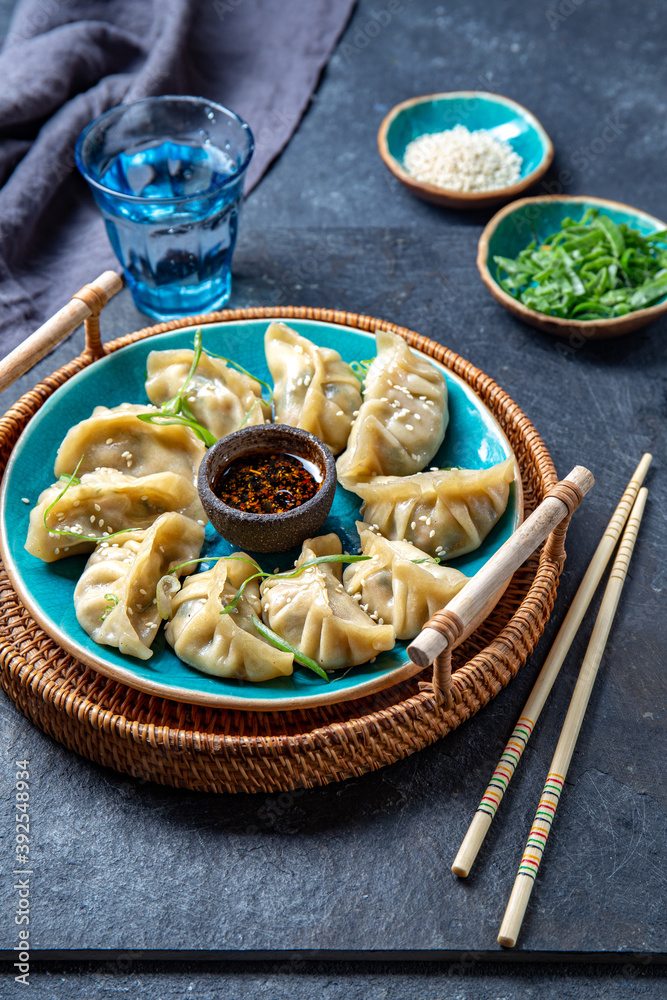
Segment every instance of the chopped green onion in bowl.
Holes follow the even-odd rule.
[[[541,244],[535,239],[513,259],[496,255],[492,257],[498,268],[498,282],[504,291],[530,309],[546,315],[579,321],[607,319],[620,317],[655,304],[667,295],[667,230],[645,235],[623,223],[619,225],[595,208],[589,208],[578,223],[568,217],[562,220],[561,229],[551,234]]]

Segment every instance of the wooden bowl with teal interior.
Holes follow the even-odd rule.
[[[500,205],[522,194],[543,176],[552,162],[554,151],[550,138],[536,117],[520,104],[504,96],[478,91],[458,91],[416,97],[396,105],[383,120],[378,135],[378,146],[381,158],[390,171],[417,197],[442,206],[457,209],[478,209]],[[448,189],[418,180],[404,168],[405,151],[409,143],[420,136],[453,129],[457,125],[465,126],[469,131],[485,130],[500,141],[506,141],[522,159],[520,178],[516,184],[491,191],[464,192]]]
[[[564,338],[574,338],[577,344],[583,343],[583,339],[600,339],[611,338],[630,333],[646,325],[667,312],[667,296],[652,305],[618,317],[589,320],[565,319],[539,312],[526,306],[502,288],[499,282],[498,267],[494,260],[497,255],[513,259],[534,239],[539,243],[561,228],[563,219],[569,217],[578,222],[589,208],[596,208],[618,225],[624,223],[646,235],[667,229],[666,224],[658,219],[628,205],[604,199],[584,196],[555,195],[522,199],[504,207],[494,215],[485,228],[478,243],[477,266],[484,283],[496,300],[518,318],[543,331]]]

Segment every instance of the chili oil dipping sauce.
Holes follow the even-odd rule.
[[[241,549],[259,553],[283,552],[302,544],[306,538],[315,536],[326,520],[333,503],[337,482],[335,461],[329,448],[317,437],[301,429],[279,424],[246,427],[222,438],[210,448],[201,463],[198,476],[198,492],[205,511],[212,525],[222,537]]]
[[[216,496],[229,506],[239,510],[259,514],[280,514],[300,506],[315,496],[322,483],[323,475],[318,466],[301,456],[287,452],[258,452],[244,455],[234,459],[218,473],[212,484],[212,489]]]

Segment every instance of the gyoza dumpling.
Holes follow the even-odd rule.
[[[360,382],[352,369],[335,350],[317,346],[282,323],[272,322],[265,333],[265,350],[267,362],[274,382],[274,397],[276,422],[300,428],[313,434],[325,443],[335,456],[345,448],[355,412],[361,407]]]
[[[77,619],[86,632],[99,644],[117,647],[121,653],[144,659],[152,657],[151,646],[159,628],[160,618],[157,606],[156,590],[159,580],[175,566],[199,556],[204,540],[204,527],[179,513],[162,514],[149,529],[120,536],[112,542],[101,542],[89,559],[74,592],[74,603]],[[191,572],[194,566],[181,569],[178,574]]]
[[[47,563],[63,557],[92,551],[98,541],[115,532],[135,528],[148,528],[163,512],[176,511],[204,525],[206,516],[191,478],[165,471],[137,478],[109,468],[82,475],[80,483],[74,483],[65,490],[66,483],[60,480],[43,491],[31,513],[25,549]],[[48,513],[46,521],[51,531],[44,526],[44,515],[47,509],[64,490],[63,495]],[[76,536],[83,536],[79,542]]]
[[[341,563],[329,563],[307,568],[294,578],[269,577],[262,583],[261,594],[263,618],[272,630],[327,670],[363,663],[395,645],[394,628],[389,624],[375,623],[346,592],[341,582]],[[341,554],[341,541],[334,533],[305,541],[296,567],[309,560],[324,555]]]
[[[448,421],[447,389],[444,375],[424,357],[410,350],[403,338],[390,332],[378,331],[376,335],[377,355],[367,372],[362,405],[352,426],[346,450],[337,461],[338,479],[345,488],[353,490],[355,484],[375,476],[407,476],[419,471],[434,457],[443,441]]]
[[[188,406],[198,422],[209,430],[219,439],[244,426],[263,424],[271,416],[270,407],[261,401],[261,386],[259,382],[228,365],[223,360],[202,353],[196,369],[188,385],[185,396]],[[191,368],[194,356],[193,349],[176,349],[150,352],[147,361],[146,391],[150,401],[158,406],[177,395],[184,384]]]
[[[415,637],[429,618],[448,603],[464,586],[468,578],[458,570],[432,562],[427,554],[405,540],[388,541],[362,522],[357,522],[363,554],[371,557],[369,561],[350,564],[343,573],[345,590],[358,601],[362,609],[393,625],[398,640],[408,640]]]
[[[180,659],[204,673],[258,682],[293,674],[293,655],[279,650],[260,637],[252,624],[251,614],[261,617],[258,581],[252,581],[246,586],[235,611],[222,614],[222,608],[232,602],[244,580],[257,571],[257,566],[242,552],[232,554],[239,558],[220,559],[211,569],[188,578],[182,588],[171,600],[172,616],[164,634]]]
[[[196,483],[198,469],[206,450],[204,443],[187,427],[176,425],[159,426],[138,419],[136,414],[159,411],[150,405],[125,403],[113,408],[97,406],[91,416],[70,428],[58,451],[54,468],[55,476],[73,473],[81,458],[78,475],[101,468],[117,469],[134,476],[143,476],[167,470],[181,474]]]
[[[470,552],[477,548],[506,509],[510,484],[514,479],[514,458],[510,458],[490,468],[479,470],[443,470],[418,474],[408,477],[378,477],[365,484],[359,483],[354,490],[365,502],[362,511],[364,521],[375,526],[385,538],[408,540],[428,554],[451,558]]]

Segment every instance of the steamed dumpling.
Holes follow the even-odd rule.
[[[335,456],[345,448],[355,412],[361,407],[360,382],[351,367],[341,359],[340,354],[332,349],[319,347],[284,324],[275,322],[267,328],[265,336],[265,350],[267,361],[275,386],[274,395],[276,422],[300,428],[313,434],[325,443]]]
[[[346,450],[337,461],[338,479],[345,488],[354,489],[355,484],[375,476],[407,476],[419,471],[434,457],[443,441],[448,420],[447,387],[443,374],[424,357],[412,351],[400,336],[386,331],[377,331],[377,355],[367,372],[362,406],[352,426]]]
[[[329,563],[310,567],[294,578],[277,577],[265,579],[261,588],[263,618],[272,630],[327,670],[364,663],[383,651],[391,649],[395,643],[394,628],[389,624],[376,624],[345,591],[341,582],[341,563]],[[334,533],[305,541],[296,567],[318,556],[341,553],[341,542]]]
[[[81,458],[78,475],[102,468],[116,469],[138,477],[169,470],[186,477],[196,483],[198,469],[206,450],[204,443],[187,427],[180,425],[159,426],[138,419],[136,414],[159,411],[151,405],[125,403],[113,408],[97,406],[91,416],[70,428],[58,451],[54,469],[56,477],[73,473]]]
[[[376,527],[386,539],[409,541],[428,554],[448,559],[471,552],[478,547],[506,509],[509,495],[509,485],[514,479],[514,458],[510,458],[490,468],[479,470],[443,470],[418,474],[408,477],[379,477],[355,487],[355,491],[364,501],[362,512],[364,521]]]
[[[258,581],[252,581],[246,586],[235,611],[222,614],[222,608],[232,602],[243,582],[257,570],[257,566],[242,552],[232,554],[238,558],[220,559],[211,569],[188,578],[182,588],[171,600],[171,618],[164,633],[178,657],[191,666],[207,674],[256,682],[293,674],[293,655],[279,650],[260,637],[252,624],[251,614],[261,617]]]
[[[448,603],[464,586],[468,578],[458,570],[433,562],[427,554],[408,542],[400,540],[388,541],[362,522],[357,522],[363,554],[371,557],[369,561],[354,563],[346,568],[343,578],[346,591],[359,602],[362,608],[393,625],[398,640],[408,640],[415,637],[429,618]]]
[[[66,483],[60,480],[43,491],[31,513],[28,534],[25,547],[28,552],[46,562],[51,562],[63,557],[92,551],[98,541],[115,532],[133,528],[148,528],[163,512],[176,511],[205,525],[206,519],[196,488],[191,478],[164,471],[141,477],[132,476],[112,469],[102,469],[81,475],[80,484],[73,483],[46,516],[50,532],[44,525],[44,515],[47,509],[65,489]]]
[[[186,391],[187,403],[196,420],[211,431],[218,440],[243,426],[260,425],[270,418],[270,407],[261,401],[261,386],[259,382],[228,365],[222,360],[203,353]],[[148,355],[146,390],[149,400],[158,406],[177,395],[185,382],[193,362],[194,352],[191,348],[170,350],[153,351]]]
[[[159,580],[175,566],[199,556],[204,540],[204,526],[180,514],[171,512],[161,515],[149,529],[120,536],[112,542],[101,542],[91,556],[74,591],[74,603],[77,619],[86,632],[99,644],[117,647],[121,653],[144,659],[152,657],[151,646],[160,624],[155,591]],[[184,567],[179,574],[191,572],[193,567]]]

